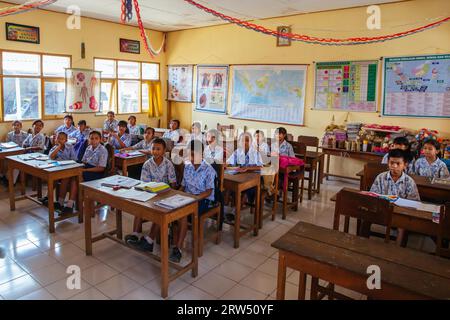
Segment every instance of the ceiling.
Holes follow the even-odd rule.
[[[301,13],[322,11],[393,2],[399,2],[397,0],[276,0],[196,0],[201,4],[228,15],[247,20],[285,16]],[[171,31],[222,24],[222,20],[200,10],[182,0],[140,0],[141,16],[144,22],[145,27],[156,30],[165,31]],[[121,0],[59,0],[55,3],[45,8],[47,9],[66,13],[66,7],[76,4],[80,7],[82,16],[116,22],[120,22],[121,6]],[[28,0],[5,0],[12,3],[24,3]],[[137,25],[134,13],[131,24]]]

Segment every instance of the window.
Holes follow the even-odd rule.
[[[122,114],[137,113],[149,110],[149,102],[148,81],[159,81],[159,64],[155,63],[148,63],[133,61],[129,61],[109,59],[101,59],[95,58],[94,61],[95,70],[102,72],[101,97],[101,114],[105,114],[109,111],[116,111]]]
[[[53,118],[59,116],[65,112],[65,89],[64,76],[65,68],[69,68],[71,64],[71,58],[67,56],[62,56],[39,54],[25,53],[5,51],[0,51],[2,61],[0,77],[3,88],[3,96],[1,97],[3,101],[2,118],[4,121],[40,119],[42,115]]]

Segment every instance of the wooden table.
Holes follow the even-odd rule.
[[[233,175],[225,173],[224,176],[224,189],[233,192],[235,199],[236,213],[234,223],[234,247],[239,248],[239,241],[241,236],[253,230],[254,235],[257,236],[259,228],[259,222],[261,218],[260,201],[261,178],[260,174],[247,172],[249,173],[241,173]],[[252,225],[248,226],[241,223],[241,196],[244,191],[251,189],[256,187],[254,220]],[[241,229],[245,229],[242,232]]]
[[[445,203],[446,201],[450,201],[450,185],[435,183],[431,182],[430,178],[422,176],[414,175],[410,175],[416,183],[421,199],[429,202],[441,204]],[[363,181],[364,177],[364,170],[362,170],[356,174],[360,180],[360,190],[362,190]]]
[[[196,277],[198,273],[198,203],[195,201],[183,207],[172,210],[161,207],[155,204],[156,201],[179,194],[190,196],[189,194],[175,190],[170,190],[159,195],[146,202],[141,202],[129,200],[115,196],[113,191],[105,190],[101,188],[101,184],[104,179],[87,182],[81,184],[85,202],[85,241],[86,255],[92,255],[92,243],[106,238],[110,239],[135,250],[135,248],[129,246],[122,239],[122,210],[136,217],[158,224],[160,227],[160,233],[161,257],[148,253],[137,251],[148,256],[160,262],[161,270],[161,296],[165,299],[168,295],[168,288],[169,282],[174,280],[182,275],[187,271],[191,270],[192,277]],[[189,215],[192,215],[192,257],[191,262],[184,266],[169,262],[169,249],[168,232],[169,224]],[[116,208],[116,229],[93,237],[91,227],[91,219],[94,209],[94,202],[97,202]],[[169,275],[169,265],[178,271]]]
[[[44,169],[35,167],[35,164],[43,161],[31,160],[22,160],[17,156],[7,156],[8,164],[8,176],[9,188],[10,208],[13,212],[15,209],[15,202],[24,199],[28,199],[42,205],[43,204],[34,197],[41,198],[42,196],[42,180],[47,181],[48,189],[49,233],[55,233],[55,223],[61,221],[77,216],[80,223],[83,221],[83,202],[81,193],[79,191],[77,202],[78,213],[69,214],[65,214],[55,218],[54,213],[54,203],[55,199],[54,194],[54,187],[56,181],[73,177],[77,179],[77,183],[82,182],[82,173],[80,169],[85,166],[79,163],[68,165],[55,167]],[[25,174],[27,174],[37,178],[39,182],[38,192],[37,195],[26,195],[25,188]],[[16,198],[13,177],[14,168],[20,171],[21,189],[21,196]]]
[[[368,162],[374,161],[375,162],[380,162],[384,156],[383,154],[374,153],[370,152],[352,151],[341,149],[334,148],[322,147],[322,151],[327,157],[326,170],[325,177],[328,179],[329,176],[336,177],[345,178],[354,180],[358,180],[358,178],[332,174],[329,173],[330,165],[330,160],[331,156],[335,156],[340,157],[356,159]]]
[[[439,224],[432,221],[432,213],[430,212],[418,210],[411,208],[401,207],[394,204],[394,209],[392,217],[392,227],[402,228],[412,232],[420,233],[421,234],[431,236],[437,236],[438,232]],[[329,199],[334,202],[336,201],[336,194]],[[349,221],[349,217],[345,217],[345,224],[348,225]]]
[[[393,243],[386,243],[356,236],[306,223],[300,222],[279,239],[272,244],[279,252],[277,295],[277,300],[283,300],[285,296],[286,274],[287,267],[300,271],[299,282],[299,299],[305,299],[306,283],[306,276],[309,275],[366,295],[372,299],[450,299],[450,261],[448,260],[406,248],[402,248]],[[372,265],[377,265],[381,271],[381,289],[370,289],[366,286],[369,275],[367,268]],[[312,298],[317,297],[312,291]]]
[[[115,154],[115,164],[116,168],[122,170],[122,175],[124,176],[128,176],[128,167],[130,166],[142,164],[146,162],[148,158],[147,155],[144,154],[136,156],[131,156],[125,157],[118,155],[120,154]]]

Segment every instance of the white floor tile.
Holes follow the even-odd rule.
[[[138,288],[140,285],[133,280],[123,275],[119,274],[97,285],[96,284],[96,288],[102,292],[105,295],[112,299],[117,299],[127,294],[133,290]]]

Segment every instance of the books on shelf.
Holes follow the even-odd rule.
[[[3,142],[5,143],[0,143],[0,148],[7,149],[9,149],[19,147],[18,144],[17,144],[13,142]]]
[[[174,209],[182,207],[196,201],[196,200],[197,199],[182,195],[175,195],[155,202],[156,205],[169,209]]]
[[[140,181],[135,179],[124,176],[116,175],[109,177],[102,180],[102,186],[113,187],[119,187],[129,189],[141,183],[140,182]]]
[[[143,183],[139,183],[141,184],[135,186],[135,189],[139,190],[146,191],[153,193],[160,193],[169,189],[170,189],[170,186],[168,184],[161,182],[147,182]]]

